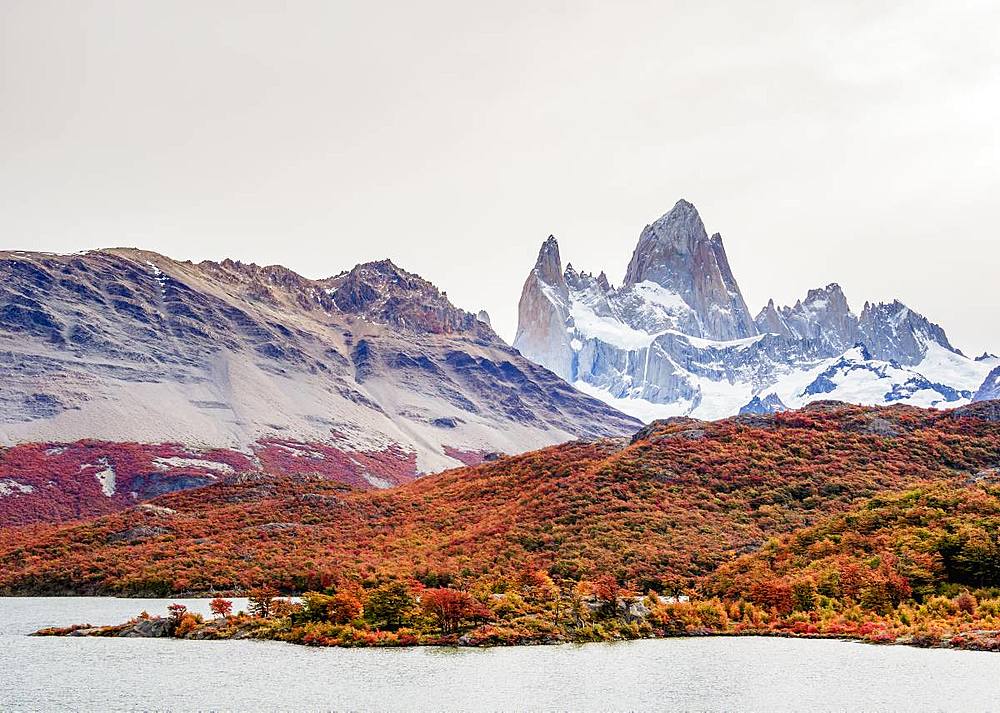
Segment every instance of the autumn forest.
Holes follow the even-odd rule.
[[[161,621],[163,633],[190,638],[257,637],[317,645],[497,644],[608,640],[681,635],[744,634],[845,637],[875,642],[1000,649],[1000,435],[997,404],[989,401],[949,412],[898,406],[875,408],[821,401],[798,411],[705,422],[679,418],[656,422],[629,439],[579,441],[425,477],[388,490],[364,491],[311,474],[235,474],[206,487],[169,494],[124,511],[64,524],[33,524],[0,530],[0,592],[12,595],[80,594],[173,596],[194,593],[218,596],[217,617],[208,620],[180,610]],[[250,612],[233,612],[226,597],[250,594]],[[139,620],[91,633],[116,636]]]

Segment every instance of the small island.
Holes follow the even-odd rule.
[[[954,597],[932,596],[921,604],[904,603],[880,614],[860,603],[837,611],[825,600],[823,608],[802,609],[809,596],[815,605],[822,597],[814,592],[784,590],[779,583],[768,590],[769,606],[743,600],[727,602],[717,598],[694,600],[685,595],[635,595],[620,589],[611,577],[564,591],[541,571],[528,574],[507,592],[468,592],[448,587],[419,588],[402,581],[387,582],[371,590],[307,592],[296,598],[281,597],[276,590],[265,587],[249,592],[249,611],[233,612],[232,601],[218,596],[210,602],[211,619],[190,611],[182,604],[170,604],[167,617],[144,613],[122,624],[95,627],[87,624],[41,629],[34,636],[81,636],[147,638],[271,640],[313,646],[486,646],[600,642],[687,636],[767,636],[840,639],[924,647],[1000,651],[1000,598],[980,599],[966,590]]]

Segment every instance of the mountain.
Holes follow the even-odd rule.
[[[563,269],[557,240],[549,236],[522,288],[515,346],[524,356],[543,365],[587,393],[645,421],[680,414],[714,419],[746,411],[800,406],[818,398],[835,399],[873,405],[900,402],[921,406],[956,406],[970,401],[993,364],[988,354],[972,361],[954,347],[942,328],[900,302],[866,304],[860,315],[853,313],[842,289],[836,282],[811,291],[792,306],[779,306],[772,300],[751,319],[718,233],[709,236],[695,207],[682,199],[666,214],[642,231],[621,287],[613,288],[602,271],[597,278],[570,265]]]
[[[242,472],[317,473],[361,487],[387,487],[426,473],[478,461],[491,452],[513,453],[573,438],[616,435],[633,431],[637,422],[584,395],[501,342],[484,319],[454,307],[434,285],[385,261],[363,264],[331,278],[312,281],[280,266],[262,267],[229,260],[194,264],[139,250],[111,249],[72,255],[0,252],[0,372],[5,380],[0,405],[0,522],[71,517],[110,511],[171,490],[206,484],[224,475]]]
[[[624,284],[626,288],[646,285],[658,294],[672,300],[678,298],[690,309],[695,321],[691,335],[710,339],[727,340],[744,338],[756,334],[752,319],[731,271],[720,234],[715,234],[709,238],[698,212],[690,202],[680,200],[671,211],[643,230],[626,272]]]

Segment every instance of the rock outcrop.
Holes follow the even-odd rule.
[[[771,333],[794,339],[816,341],[825,352],[840,353],[857,343],[859,338],[858,318],[851,312],[841,287],[835,282],[823,288],[809,290],[805,299],[797,301],[794,306],[777,309],[771,299],[755,320],[760,333]]]
[[[569,310],[569,292],[562,268],[558,244],[554,236],[549,236],[542,244],[534,267],[523,285],[518,312],[525,317],[519,320],[514,345],[527,358],[546,367],[567,381],[572,381],[573,352],[567,332],[567,325],[570,321]]]
[[[1000,365],[989,373],[980,387],[977,391],[974,397],[974,401],[1000,400]]]

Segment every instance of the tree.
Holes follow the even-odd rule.
[[[621,596],[621,589],[616,579],[610,575],[603,575],[593,582],[591,588],[592,592],[597,599],[605,613],[612,615],[617,611],[618,603]]]
[[[415,610],[415,601],[410,592],[410,588],[405,582],[393,581],[381,585],[368,594],[364,607],[365,618],[374,625],[391,630],[395,630],[409,622]]]
[[[362,604],[355,595],[345,591],[330,595],[313,592],[307,592],[302,595],[302,604],[301,619],[307,621],[326,621],[336,624],[345,624],[358,617],[362,612]]]
[[[187,607],[185,605],[177,603],[172,603],[167,607],[170,619],[175,626],[179,623],[187,611]]]
[[[757,581],[752,584],[749,591],[749,599],[760,606],[774,610],[781,615],[788,615],[794,610],[794,600],[791,586],[785,580],[773,580]]]
[[[343,591],[333,595],[332,600],[327,608],[328,620],[336,624],[345,624],[355,619],[361,615],[363,608],[361,603],[357,596],[350,592]]]
[[[210,602],[210,610],[216,617],[227,618],[230,616],[233,606],[232,601],[217,597]]]
[[[248,592],[248,604],[250,613],[255,616],[263,618],[268,618],[272,612],[272,604],[273,600],[278,594],[277,590],[269,586],[266,585],[253,589]]]
[[[559,597],[559,589],[545,570],[528,570],[521,573],[518,582],[520,589],[529,600],[543,602],[553,601]]]
[[[461,626],[463,621],[489,618],[492,614],[483,604],[466,592],[448,588],[426,589],[421,595],[421,607],[424,612],[434,618],[445,635],[455,631]]]

